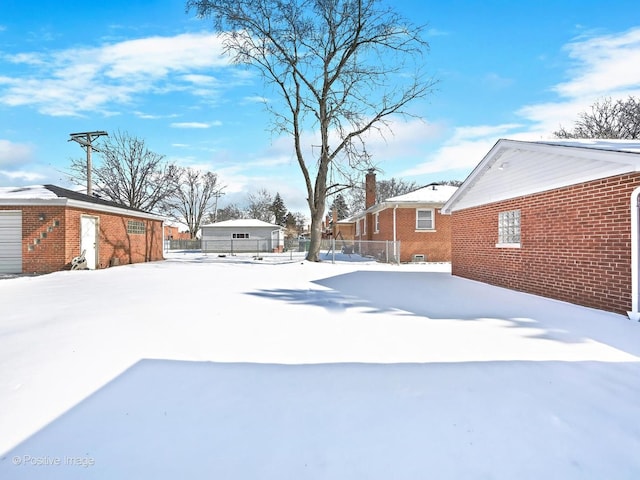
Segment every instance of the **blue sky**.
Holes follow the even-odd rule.
[[[69,187],[63,175],[72,158],[84,158],[80,145],[68,141],[70,133],[95,130],[122,131],[144,139],[150,149],[179,164],[215,171],[227,187],[219,206],[232,202],[243,204],[248,194],[262,188],[281,194],[289,210],[307,212],[304,187],[288,138],[274,138],[268,130],[268,116],[260,99],[268,95],[255,71],[231,65],[219,55],[221,45],[207,22],[185,12],[184,0],[114,0],[106,2],[1,0],[0,7],[0,186],[52,183]],[[570,128],[577,115],[600,97],[640,96],[640,22],[635,1],[504,1],[396,1],[394,7],[417,24],[425,24],[430,48],[426,68],[438,81],[436,92],[409,108],[422,119],[398,120],[393,123],[393,135],[372,138],[369,147],[381,178],[399,177],[422,184],[445,179],[464,179],[499,138],[534,140],[548,138],[561,124]]]

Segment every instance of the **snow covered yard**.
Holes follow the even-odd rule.
[[[640,325],[620,316],[451,277],[447,265],[387,265],[338,256],[335,263],[312,264],[284,256],[224,258],[194,253],[172,253],[165,262],[125,266],[99,271],[68,272],[0,280],[0,479],[153,478],[477,479],[640,479]]]

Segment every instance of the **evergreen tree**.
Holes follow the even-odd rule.
[[[285,226],[286,223],[287,211],[286,207],[279,193],[276,193],[275,197],[271,206],[271,210],[274,216],[275,220],[275,224],[282,226]]]
[[[337,194],[331,206],[331,216],[333,215],[333,211],[337,209],[337,219],[342,220],[348,217],[350,212],[349,213],[349,208],[342,194]]]

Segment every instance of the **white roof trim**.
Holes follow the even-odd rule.
[[[0,199],[0,205],[5,206],[13,206],[17,207],[26,206],[58,206],[69,207],[115,214],[124,216],[149,219],[151,220],[164,221],[165,217],[159,215],[133,210],[88,202],[84,202],[65,198],[55,197],[57,198],[45,199],[41,198],[23,199],[18,198],[14,199]]]
[[[626,173],[640,171],[640,142],[596,140],[589,142],[564,142],[560,140],[551,142],[526,142],[501,139],[492,148],[442,208],[442,213],[450,213],[454,211],[541,192]]]

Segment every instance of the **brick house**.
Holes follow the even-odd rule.
[[[638,198],[640,191],[640,142],[597,140],[530,142],[499,140],[441,210],[452,215],[452,274],[496,285],[622,314],[626,312],[633,318],[638,318]]]
[[[191,237],[188,231],[183,231],[181,232],[178,226],[165,223],[164,226],[164,238],[167,240],[191,240]]]
[[[353,240],[382,241],[400,241],[400,262],[424,261],[435,262],[449,262],[451,258],[451,219],[449,215],[442,215],[440,209],[457,189],[457,187],[434,184],[426,186],[406,194],[390,198],[376,204],[376,175],[371,171],[366,175],[365,186],[365,211],[348,219],[336,223],[343,237],[353,234]]]
[[[89,269],[97,269],[120,264],[163,260],[163,218],[153,214],[52,185],[0,188],[0,273],[48,273],[70,268],[70,261],[84,250]]]

